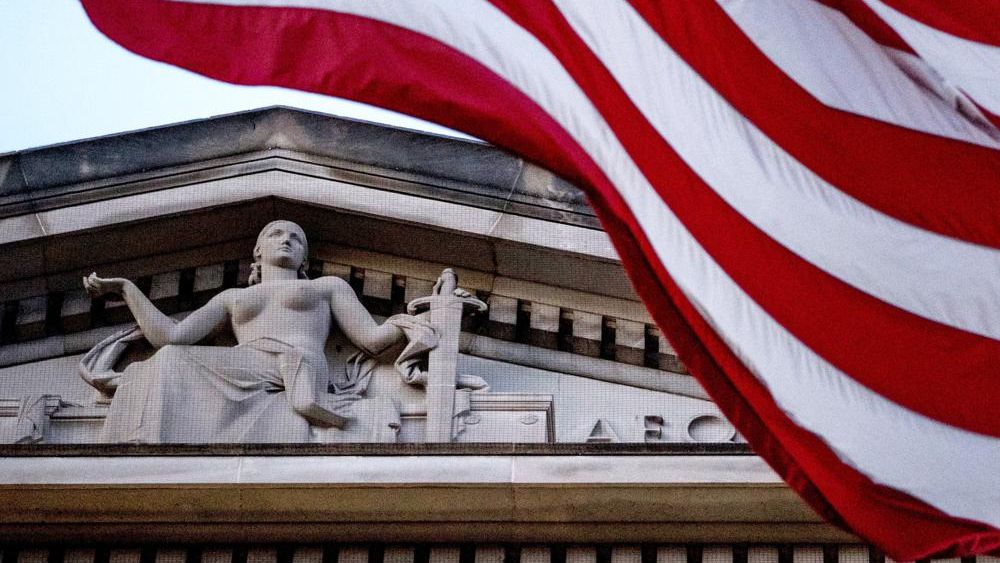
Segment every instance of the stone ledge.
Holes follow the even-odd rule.
[[[3,458],[32,457],[176,457],[259,456],[376,456],[381,457],[421,455],[426,456],[630,456],[753,456],[753,452],[746,443],[484,443],[414,443],[374,444],[357,443],[353,444],[55,444],[0,444],[0,464]]]
[[[297,542],[311,537],[305,529],[329,535],[332,526],[352,536],[386,540],[419,539],[419,532],[432,534],[436,541],[502,539],[509,541],[753,541],[781,541],[794,528],[796,541],[850,541],[855,539],[822,522],[759,458],[747,456],[423,456],[402,457],[301,457],[45,458],[0,459],[0,534],[18,534],[35,525],[35,532],[51,539],[72,539],[82,526],[120,530],[133,540],[198,538],[203,541],[233,541],[234,531],[254,527],[259,541],[276,540],[295,529],[304,534]]]
[[[178,544],[201,543],[212,545],[228,543],[322,543],[346,539],[352,542],[396,542],[410,544],[482,542],[490,544],[503,543],[612,544],[617,546],[626,543],[646,544],[701,543],[710,545],[760,543],[772,548],[776,544],[843,543],[858,544],[860,539],[829,524],[820,522],[718,523],[710,522],[656,523],[634,522],[346,522],[262,522],[258,523],[204,522],[131,522],[115,522],[0,524],[0,535],[8,541],[27,544],[78,542],[89,546],[95,543],[132,545],[150,543]]]
[[[0,156],[0,162],[11,162],[11,172],[0,178],[0,194],[39,190],[172,166],[210,158],[220,158],[254,151],[283,148],[321,155],[335,156],[343,160],[423,173],[430,175],[511,188],[519,172],[520,160],[483,142],[455,138],[280,106],[266,108],[154,127],[19,151]]]
[[[389,485],[394,486],[438,485],[447,487],[469,484],[480,486],[610,487],[707,486],[784,486],[783,481],[757,456],[677,455],[590,456],[586,455],[468,455],[449,456],[412,454],[405,456],[310,456],[307,463],[297,455],[194,456],[66,457],[29,457],[0,459],[0,490],[18,490],[50,486],[82,488],[95,487],[160,487],[178,485],[194,485],[211,487],[273,485],[280,484],[325,487]]]

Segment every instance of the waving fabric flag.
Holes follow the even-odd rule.
[[[568,0],[359,1],[345,0],[83,0],[98,29],[133,52],[233,83],[277,85],[340,96],[401,111],[479,136],[548,167],[586,190],[643,299],[688,366],[758,452],[819,512],[904,561],[934,554],[979,555],[1000,550],[1000,182],[1000,3],[994,0],[891,0],[572,1]]]

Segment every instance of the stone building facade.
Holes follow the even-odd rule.
[[[746,445],[681,364],[636,297],[604,233],[579,191],[547,172],[487,145],[278,107],[0,156],[0,547],[4,563],[615,563],[876,563],[882,555],[818,519]],[[91,272],[130,279],[157,308],[178,321],[227,290],[246,287],[259,230],[277,218],[296,222],[309,238],[309,278],[340,277],[377,322],[409,311],[430,320],[440,338],[421,367],[430,377],[420,384],[399,380],[399,348],[365,360],[370,378],[341,427],[310,427],[307,438],[279,443],[218,439],[213,426],[198,426],[184,439],[108,439],[109,412],[128,410],[143,420],[161,419],[165,406],[150,399],[126,404],[121,392],[81,378],[81,364],[126,380],[159,356],[146,339],[114,339],[135,322],[128,306],[111,296],[92,298],[80,283]],[[170,387],[172,424],[194,423],[226,405]],[[332,367],[360,365],[356,346],[334,328],[324,351]],[[431,310],[437,298],[480,303],[445,321]],[[446,268],[457,274],[460,298],[434,288]],[[221,329],[199,346],[234,346],[235,333]],[[341,393],[331,374],[330,396]]]

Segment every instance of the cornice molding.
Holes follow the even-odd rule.
[[[447,137],[281,107],[275,107],[0,155],[0,218],[12,216],[268,170],[282,170],[463,203],[599,228],[595,217],[579,190],[548,172],[485,143]]]

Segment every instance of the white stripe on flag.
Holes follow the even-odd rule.
[[[1000,148],[1000,133],[984,119],[976,125],[954,109],[957,92],[945,92],[943,84],[926,84],[934,78],[922,72],[923,82],[919,84],[899,66],[901,58],[891,49],[878,44],[861,31],[842,13],[819,3],[784,0],[718,0],[720,5],[747,36],[775,65],[814,97],[828,106],[909,128],[993,148]],[[906,72],[912,72],[912,63],[907,65]]]
[[[955,36],[919,22],[877,0],[864,0],[866,4],[899,34],[928,64],[934,68],[947,80],[964,91],[978,103],[994,114],[1000,114],[1000,48]]]

